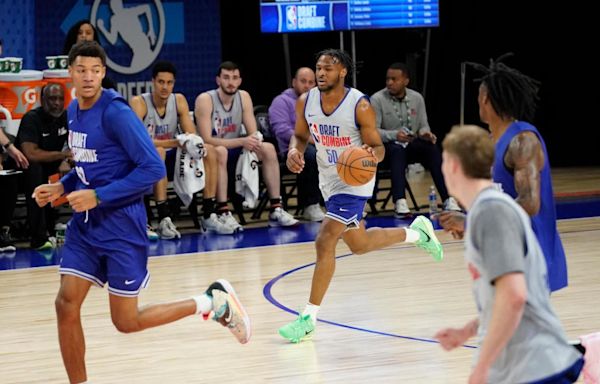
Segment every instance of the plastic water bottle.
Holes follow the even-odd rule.
[[[437,195],[435,187],[432,185],[429,190],[428,198],[429,206],[429,213],[431,219],[438,211],[437,199]]]

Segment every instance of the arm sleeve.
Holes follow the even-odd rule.
[[[481,253],[484,269],[488,272],[491,285],[499,277],[508,273],[517,272],[524,272],[525,264],[524,259],[526,254],[525,231],[516,211],[505,202],[501,201],[482,201],[476,215],[471,218],[468,229],[473,233],[472,238],[474,246]]]
[[[423,97],[419,94],[418,102],[416,106],[417,118],[417,133],[421,134],[422,133],[431,131],[427,118],[426,107]]]
[[[123,178],[95,190],[100,201],[109,203],[116,202],[133,195],[141,195],[166,175],[165,167],[141,121],[128,106],[121,102],[113,102],[106,109],[103,116],[103,124],[108,134],[119,143],[132,162],[136,165],[133,171]]]
[[[380,98],[373,95],[370,100],[372,106],[375,112],[376,116],[376,126],[379,133],[383,142],[391,142],[395,140],[399,129],[393,129],[389,128],[385,129],[382,127],[383,123],[383,113],[382,102]]]
[[[274,134],[280,140],[289,144],[291,137],[294,133],[295,127],[295,109],[291,111],[288,109],[286,104],[282,97],[278,96],[273,101],[268,111],[270,124]]]
[[[34,113],[36,112],[29,112],[24,115],[22,119],[19,127],[18,138],[18,143],[29,142],[39,145],[39,137],[40,135],[39,128],[42,124],[39,118]]]
[[[72,169],[60,179],[61,184],[62,184],[64,189],[64,193],[67,194],[75,190],[76,188],[77,183],[78,179],[75,168]]]

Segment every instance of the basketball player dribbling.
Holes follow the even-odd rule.
[[[365,95],[356,89],[344,86],[345,78],[352,68],[352,60],[345,51],[333,49],[328,49],[319,53],[316,65],[317,86],[301,96],[296,105],[296,121],[295,134],[292,138],[286,166],[293,172],[300,173],[304,165],[303,153],[311,134],[316,144],[320,186],[326,204],[327,214],[321,225],[316,241],[316,263],[309,301],[304,310],[295,321],[279,329],[280,335],[295,343],[313,336],[318,311],[334,273],[336,244],[341,236],[354,254],[361,254],[400,242],[414,243],[438,260],[443,259],[443,249],[434,232],[431,222],[423,216],[418,216],[408,228],[371,228],[367,230],[362,219],[364,206],[373,193],[374,179],[361,186],[350,186],[342,182],[337,173],[336,164],[339,155],[346,149],[353,146],[363,147],[381,161],[385,151],[376,128],[375,113]]]

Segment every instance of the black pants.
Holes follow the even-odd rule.
[[[297,178],[298,190],[298,205],[304,208],[310,205],[317,204],[321,201],[321,192],[319,188],[319,182],[318,167],[316,157],[316,147],[312,144],[308,144],[304,153],[305,166],[302,172],[298,174]]]
[[[441,169],[442,160],[439,148],[434,144],[426,140],[416,138],[405,148],[399,144],[393,142],[385,143],[385,157],[380,166],[391,170],[391,180],[393,201],[403,198],[405,198],[406,180],[406,169],[409,164],[417,162],[421,163],[424,167],[430,171],[433,180],[443,202],[449,197]],[[373,193],[376,195],[377,191]]]
[[[48,177],[52,174],[57,173],[57,165],[54,163],[40,163],[30,162],[28,169],[24,172],[26,201],[27,201],[28,222],[30,229],[31,247],[36,248],[44,244],[48,238],[48,233],[53,233],[57,214],[55,209],[49,204],[42,208],[40,208],[32,197],[32,193],[36,187],[42,184],[48,183]]]
[[[18,175],[10,175],[8,176],[0,176],[0,227],[10,227],[17,200],[18,182]]]

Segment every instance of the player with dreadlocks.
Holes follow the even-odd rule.
[[[493,167],[493,180],[518,202],[531,217],[532,227],[542,248],[546,260],[550,290],[555,291],[567,286],[568,282],[565,254],[556,226],[556,214],[549,160],[544,141],[536,127],[529,123],[533,118],[535,112],[539,82],[508,66],[500,61],[512,54],[505,54],[495,61],[491,60],[489,67],[474,63],[468,63],[477,70],[483,72],[483,77],[475,81],[480,82],[478,99],[480,119],[488,125],[495,143],[495,161]],[[443,212],[439,217],[441,226],[458,238],[462,238],[465,222],[465,215],[458,212]]]

